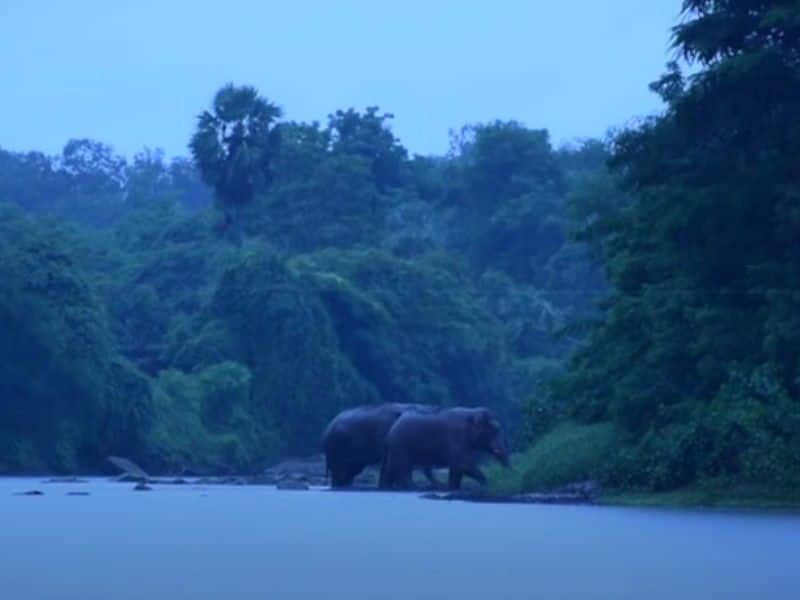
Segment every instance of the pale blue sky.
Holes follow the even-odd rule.
[[[287,119],[323,121],[334,109],[375,105],[395,114],[394,130],[412,153],[442,153],[448,148],[448,130],[467,123],[514,118],[532,127],[548,127],[557,143],[602,134],[608,129],[659,109],[658,99],[646,89],[670,57],[669,30],[679,16],[681,0],[638,0],[348,1],[142,0],[0,0],[0,148],[58,151],[69,137],[93,137],[128,155],[145,146],[164,148],[168,155],[184,154],[197,114],[207,106],[216,88],[229,81],[252,84],[284,108]]]

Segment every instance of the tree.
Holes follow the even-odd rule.
[[[340,154],[360,156],[368,162],[376,185],[381,191],[402,183],[405,165],[408,159],[406,150],[395,137],[388,125],[394,115],[387,113],[379,114],[379,108],[374,106],[367,108],[363,115],[351,108],[346,111],[339,111],[329,116],[328,131],[331,142],[331,151],[335,154]]]
[[[162,150],[146,148],[134,156],[133,163],[127,170],[127,201],[131,206],[138,207],[148,206],[169,196],[171,181]]]
[[[376,244],[385,232],[387,214],[396,195],[402,195],[400,186],[406,169],[407,153],[384,123],[391,116],[378,114],[376,108],[369,108],[364,116],[353,110],[340,111],[330,116],[328,128],[323,129],[316,123],[306,124],[290,122],[279,124],[281,143],[274,162],[279,171],[272,187],[248,223],[248,231],[266,234],[275,245],[297,251],[306,251],[328,246],[349,247],[361,244]]]
[[[0,149],[0,202],[12,203],[32,212],[40,213],[52,208],[58,199],[69,193],[69,181],[67,176],[59,170],[55,159],[39,152],[15,153]]]
[[[147,380],[117,353],[102,305],[98,301],[93,279],[81,264],[79,246],[72,233],[51,223],[28,220],[9,210],[0,210],[0,321],[2,328],[0,339],[0,469],[75,471],[79,467],[96,469],[109,453],[124,453],[135,458],[140,442],[139,436],[148,421],[149,390]]]
[[[299,182],[306,182],[314,177],[314,172],[320,163],[324,161],[330,154],[330,131],[321,128],[318,122],[307,123],[285,122],[278,125],[278,133],[280,137],[280,147],[274,162],[276,174],[275,186],[295,184]]]
[[[211,189],[204,183],[196,165],[191,159],[176,156],[169,165],[169,174],[172,187],[179,205],[186,209],[196,210],[210,206],[213,200]]]
[[[564,173],[551,146],[548,131],[529,129],[514,121],[496,122],[464,128],[455,140],[454,173],[455,184],[450,191],[448,201],[453,204],[460,224],[462,239],[457,242],[468,250],[477,269],[482,272],[491,263],[497,264],[517,279],[534,281],[540,264],[544,263],[566,240],[566,229],[560,209],[565,191]]]
[[[800,422],[800,220],[797,163],[800,146],[800,9],[795,1],[688,0],[684,4],[685,20],[674,29],[675,49],[700,70],[687,79],[675,63],[653,87],[667,103],[666,112],[616,136],[611,166],[627,197],[612,210],[597,211],[590,233],[600,239],[613,292],[605,303],[608,310],[573,363],[563,397],[576,399],[576,414],[591,420],[614,419],[623,423],[638,442],[617,473],[620,483],[672,488],[700,477],[747,477],[784,485],[795,479],[800,465],[800,437],[790,424]]]
[[[120,192],[126,182],[126,162],[124,158],[115,154],[112,147],[97,141],[85,139],[70,139],[62,150],[60,165],[62,171],[69,175],[74,191],[82,194],[105,193],[115,193]]]
[[[211,111],[205,111],[198,117],[198,125],[190,143],[192,154],[205,182],[213,187],[217,198],[229,221],[239,208],[251,202],[256,193],[266,190],[273,178],[271,166],[279,141],[275,124],[282,114],[281,109],[260,95],[254,87],[228,84],[216,92]]]

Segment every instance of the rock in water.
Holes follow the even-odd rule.
[[[15,494],[15,495],[24,496],[41,496],[45,493],[39,490],[28,490],[30,491],[20,492]]]
[[[68,476],[66,477],[54,477],[49,479],[44,482],[46,483],[88,483],[88,480],[79,478],[75,476]]]
[[[89,496],[90,494],[89,492],[81,491],[71,491],[66,493],[67,496]]]
[[[327,477],[324,458],[321,454],[306,458],[298,458],[288,459],[270,468],[265,470],[262,476],[258,477],[257,483],[278,484],[283,481],[289,479],[306,481],[309,485],[326,485],[327,481]]]
[[[282,490],[291,490],[300,491],[309,490],[310,488],[309,484],[305,481],[293,479],[284,479],[277,483],[277,489]]]
[[[151,491],[152,489],[151,487],[144,482],[140,482],[132,489],[135,491]]]

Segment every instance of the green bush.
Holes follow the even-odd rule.
[[[555,359],[537,357],[528,359],[515,361],[510,370],[510,383],[517,397],[522,397],[518,408],[519,417],[513,425],[512,437],[520,447],[526,447],[563,420],[565,415],[565,406],[554,397],[550,390],[552,381],[563,372],[563,362]]]
[[[681,422],[655,425],[634,445],[622,452],[612,471],[611,480],[617,487],[664,491],[688,485],[698,480],[746,484],[758,484],[780,489],[788,489],[800,483],[800,406],[791,399],[780,383],[774,368],[763,367],[746,374],[735,370],[710,404],[696,406],[686,413]]]
[[[79,254],[73,249],[77,244],[70,231],[40,222],[35,222],[4,211],[0,216],[0,319],[3,329],[0,339],[0,439],[6,440],[0,454],[11,469],[38,469],[42,467],[61,472],[73,472],[79,468],[98,468],[109,451],[133,453],[137,450],[138,434],[146,419],[149,390],[141,375],[118,353],[103,308],[89,275],[79,262]]]
[[[563,414],[544,389],[574,341],[555,336],[598,286],[581,248],[568,241],[564,201],[570,171],[586,171],[584,150],[553,151],[547,132],[529,130],[519,124],[496,122],[465,129],[447,156],[410,158],[390,129],[390,116],[373,107],[360,114],[352,110],[334,112],[326,128],[314,123],[273,123],[276,146],[269,149],[269,167],[248,160],[234,165],[236,185],[217,186],[218,208],[210,207],[211,191],[203,186],[197,164],[182,158],[167,164],[159,152],[142,152],[129,163],[103,144],[87,140],[69,142],[62,157],[0,151],[0,202],[21,206],[36,217],[0,214],[0,470],[100,470],[109,454],[125,455],[153,471],[187,468],[251,469],[278,453],[305,454],[318,451],[321,432],[336,412],[353,405],[383,401],[492,406],[512,434],[533,441]]]
[[[332,321],[316,289],[286,266],[280,258],[267,252],[257,250],[243,254],[242,259],[224,273],[215,292],[211,308],[212,315],[224,323],[234,340],[237,348],[237,360],[247,365],[252,374],[252,394],[256,404],[272,416],[286,443],[285,451],[292,453],[309,453],[318,450],[320,435],[328,421],[338,412],[348,406],[373,402],[378,399],[374,389],[358,373],[340,349]]]
[[[602,256],[611,290],[585,343],[574,356],[559,387],[560,400],[572,404],[571,416],[590,422],[617,421],[631,434],[631,443],[611,468],[611,481],[619,487],[663,491],[715,481],[720,485],[756,484],[776,490],[792,488],[800,478],[800,299],[796,236],[789,235],[800,223],[795,155],[800,147],[800,91],[795,48],[773,43],[794,30],[799,8],[777,8],[773,3],[708,2],[685,1],[683,18],[673,31],[675,50],[690,63],[688,70],[675,61],[652,87],[665,101],[665,111],[614,135],[609,177],[583,188],[573,199],[579,236]]]
[[[147,463],[163,471],[178,472],[186,468],[194,470],[214,472],[240,472],[254,470],[274,459],[280,447],[279,437],[264,411],[251,400],[251,376],[247,368],[239,364],[228,362],[208,367],[196,373],[188,374],[173,370],[164,371],[159,376],[154,397],[154,408],[157,416],[146,436]]]
[[[513,455],[509,470],[493,465],[489,470],[490,489],[498,493],[512,493],[546,491],[571,483],[588,480],[604,482],[608,476],[609,465],[623,446],[624,434],[617,426],[607,423],[584,425],[566,422],[562,424],[543,436],[525,452]]]
[[[370,249],[346,251],[331,250],[298,257],[291,261],[292,268],[306,277],[318,291],[334,326],[342,351],[365,379],[377,389],[384,400],[438,404],[488,404],[505,411],[508,405],[507,383],[504,374],[507,358],[504,334],[498,322],[485,308],[475,288],[465,276],[437,261],[435,257],[411,261],[398,258],[384,251]]]

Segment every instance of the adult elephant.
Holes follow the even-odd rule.
[[[387,403],[386,404],[362,406],[346,410],[338,414],[330,423],[323,434],[322,443],[326,459],[326,468],[330,474],[332,487],[338,488],[350,486],[357,475],[370,465],[379,465],[383,462],[385,439],[387,434],[397,420],[406,413],[432,414],[437,408],[417,404]],[[429,469],[426,474],[433,484],[437,484]]]
[[[463,408],[459,407],[426,414],[409,412],[399,417],[386,436],[386,450],[381,472],[380,486],[385,489],[413,489],[412,475],[414,469],[449,468],[449,488],[458,490],[465,475],[484,485],[487,480],[478,465],[482,454],[488,453],[504,465],[508,465],[508,453],[500,424],[487,408]]]

